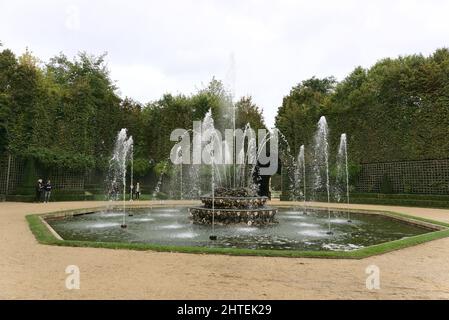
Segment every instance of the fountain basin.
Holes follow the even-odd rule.
[[[193,207],[188,209],[192,219],[195,223],[204,224],[212,224],[213,219],[216,224],[230,224],[245,223],[251,225],[264,225],[276,223],[275,216],[277,212],[277,209],[269,207],[257,208],[243,208],[239,209],[219,208],[214,209],[206,207]]]
[[[117,243],[122,243],[124,247],[142,249],[142,248],[184,252],[217,252],[243,254],[256,254],[258,250],[272,250],[269,255],[282,256],[307,256],[310,250],[310,256],[335,257],[335,250],[338,257],[349,257],[342,251],[354,251],[354,257],[363,257],[388,251],[394,248],[400,249],[418,243],[425,242],[449,231],[445,226],[441,226],[392,213],[353,211],[351,215],[352,223],[345,222],[347,212],[332,209],[331,216],[345,223],[334,223],[332,227],[333,235],[328,235],[328,210],[308,208],[308,215],[304,215],[297,207],[279,207],[276,216],[278,223],[260,226],[248,226],[240,224],[217,224],[213,233],[218,238],[212,242],[209,238],[213,229],[211,225],[193,223],[185,207],[152,206],[154,207],[130,208],[134,215],[127,220],[128,229],[120,228],[122,211],[120,206],[116,208],[65,212],[47,214],[42,217],[61,241],[57,244],[76,245],[117,248]],[[170,215],[165,214],[169,208]],[[42,240],[48,241],[47,237]]]

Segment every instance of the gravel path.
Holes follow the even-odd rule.
[[[25,219],[25,214],[71,209],[103,206],[105,202],[65,202],[45,204],[11,203],[0,203],[0,298],[5,299],[449,299],[449,238],[439,240],[362,260],[337,260],[292,258],[234,257],[215,255],[203,255],[86,248],[55,247],[38,244],[29,229]],[[362,205],[350,205],[354,208],[390,210],[449,222],[449,210]],[[65,270],[68,265],[76,265],[80,268],[81,290],[69,290],[65,288]],[[365,284],[367,267],[374,264],[380,268],[380,290],[367,290]]]

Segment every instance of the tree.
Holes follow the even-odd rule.
[[[299,152],[299,147],[303,144],[307,144],[312,138],[315,126],[320,116],[328,111],[329,100],[335,89],[336,81],[333,77],[318,79],[314,77],[304,81],[292,88],[289,95],[284,98],[275,120],[275,125],[287,139],[292,150],[295,154]]]
[[[254,130],[262,129],[266,129],[262,113],[258,106],[253,103],[251,96],[243,97],[235,104],[236,112],[236,128],[244,128],[248,122]]]
[[[4,152],[6,150],[10,148],[9,135],[9,130],[11,122],[12,110],[12,80],[17,68],[17,61],[15,56],[12,51],[5,49],[0,54],[0,152]]]

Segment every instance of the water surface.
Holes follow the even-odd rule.
[[[194,224],[190,219],[187,207],[158,207],[160,208],[132,209],[133,217],[126,217],[128,228],[124,229],[120,228],[124,214],[118,209],[71,217],[63,219],[47,220],[50,225],[66,240],[81,240],[111,242],[148,243],[164,245],[221,247],[259,249],[304,250],[347,251],[429,232],[426,228],[406,223],[402,221],[379,215],[360,213],[351,213],[352,224],[347,221],[347,212],[331,211],[331,227],[333,234],[328,236],[328,210],[309,209],[306,216],[302,209],[288,208],[280,208],[276,216],[277,224],[261,227],[242,224],[236,225],[217,225],[214,232],[218,237],[217,241],[209,241],[212,230],[211,226]]]

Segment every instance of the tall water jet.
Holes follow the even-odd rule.
[[[130,159],[131,163],[130,174],[130,201],[133,201],[133,194],[135,190],[134,189],[133,178],[134,166],[133,161],[134,163],[134,157],[133,144],[131,144]]]
[[[217,240],[217,236],[215,234],[215,178],[214,167],[215,159],[214,152],[212,149],[211,154],[211,161],[212,168],[211,185],[212,193],[211,191],[212,205],[212,233],[209,238],[211,239],[209,240]]]
[[[157,199],[156,198],[158,194],[161,190],[163,177],[166,172],[167,168],[167,166],[168,162],[165,162],[162,169],[158,180],[154,190],[153,193],[153,199]]]
[[[298,157],[296,160],[293,164],[293,174],[291,196],[291,200],[294,201],[300,201],[302,192],[301,191],[301,181],[302,183],[301,171],[299,163],[299,155],[298,153]]]
[[[180,167],[180,200],[183,200],[183,165],[181,162]]]
[[[341,180],[345,180],[346,192],[346,201],[349,206],[350,201],[349,188],[349,183],[348,160],[347,137],[346,133],[343,133],[340,138],[340,142],[338,155],[337,160],[337,179],[341,181]],[[350,213],[348,209],[348,222],[351,222],[350,217]]]
[[[127,228],[126,221],[126,179],[127,163],[130,159],[131,152],[133,144],[133,139],[131,136],[127,137],[127,129],[121,129],[117,136],[115,144],[112,158],[110,160],[110,173],[113,177],[111,182],[112,184],[111,188],[118,194],[118,179],[120,179],[122,184],[123,204],[123,222],[121,226],[123,228]]]
[[[216,134],[213,117],[210,109],[203,120],[202,129],[203,134],[204,132],[203,141],[205,144],[205,149],[207,153],[210,158],[211,172],[211,195],[212,203],[211,207],[212,211],[212,233],[209,238],[212,240],[217,240],[217,236],[215,234],[215,195],[216,173],[220,174],[220,172],[216,163],[216,154],[215,152],[218,147],[219,155],[217,156],[221,157],[221,143],[217,143]],[[221,177],[220,180],[221,183]]]
[[[305,146],[301,144],[300,150],[298,156],[298,171],[300,172],[302,171],[303,192],[303,206],[304,214],[307,214],[306,209],[307,211],[306,202],[306,197],[307,193],[306,188],[306,175],[305,156]]]
[[[329,156],[328,133],[329,133],[327,121],[325,116],[322,116],[319,121],[317,131],[315,135],[314,164],[314,173],[315,179],[314,183],[315,191],[321,191],[325,185],[327,195],[327,199],[328,205],[330,202],[330,193],[329,170]],[[331,228],[330,215],[330,208],[328,208],[328,230],[327,234],[332,234]]]
[[[177,184],[179,181],[179,191],[180,195],[179,196],[180,200],[183,200],[183,156],[182,149],[183,148],[179,147],[176,152],[176,156],[175,163],[176,166],[174,171],[175,175],[176,178],[174,179]],[[173,186],[173,190],[175,190],[176,186]],[[178,182],[178,178],[179,176],[179,180]]]

